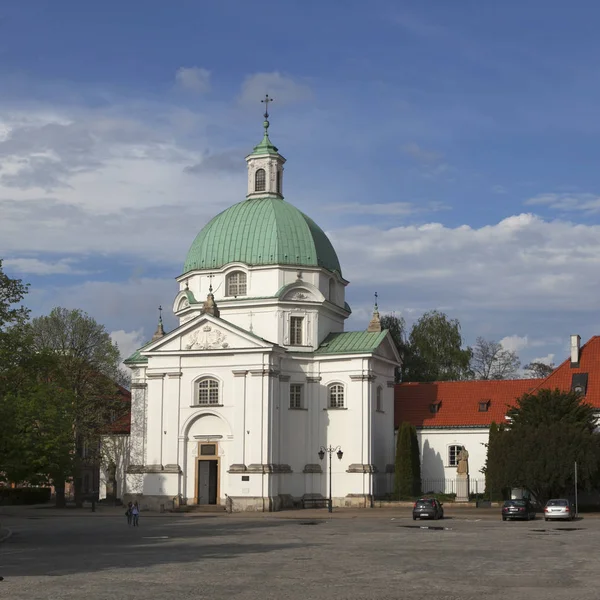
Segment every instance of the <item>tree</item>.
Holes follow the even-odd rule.
[[[426,382],[459,380],[467,378],[470,373],[469,368],[472,352],[470,348],[462,348],[463,342],[460,330],[460,323],[455,319],[450,319],[443,313],[436,311],[432,311],[424,314],[412,327],[408,342],[408,350],[403,367],[403,381],[415,381]]]
[[[406,324],[404,318],[393,315],[383,315],[380,320],[382,329],[388,329],[403,363],[406,359],[409,350],[406,337]],[[397,384],[402,380],[402,367],[396,369],[395,378]]]
[[[547,364],[537,361],[533,361],[522,368],[527,371],[529,376],[533,378],[546,378],[553,372],[555,367],[554,363]]]
[[[491,422],[489,432],[488,441],[485,445],[487,449],[487,453],[485,465],[482,470],[485,476],[485,491],[490,501],[496,501],[502,499],[502,487],[500,480],[499,472],[501,468],[502,456],[498,450],[498,440],[503,431],[504,424],[497,425],[495,421]]]
[[[475,379],[486,380],[501,380],[505,379],[516,378],[518,370],[520,366],[520,360],[515,352],[504,349],[500,343],[493,341],[488,341],[478,336],[473,352],[471,363],[471,369]]]
[[[420,493],[420,465],[418,443],[416,433],[416,428],[409,423],[403,422],[398,431],[396,451],[395,476],[395,496],[399,499],[403,499],[410,498]]]
[[[596,421],[593,407],[585,403],[578,393],[544,389],[532,394],[524,394],[508,412],[509,425],[494,441],[492,448],[502,460],[497,461],[498,484],[502,487],[520,487],[529,491],[540,503],[544,503],[551,497],[571,496],[574,491],[574,462],[578,463],[578,482],[581,487],[590,488],[598,483],[600,472],[600,437],[595,431]]]
[[[123,379],[119,368],[120,354],[105,328],[84,312],[55,307],[48,316],[36,318],[29,324],[34,351],[50,353],[56,358],[57,376],[69,392],[70,412],[72,417],[71,430],[73,449],[72,473],[74,481],[75,501],[79,507],[82,503],[82,488],[81,469],[85,463],[97,464],[99,460],[100,438],[108,429],[111,422],[121,414],[125,407],[118,392],[118,383]],[[57,503],[61,503],[60,495],[61,483],[64,489],[64,482],[54,481],[57,492]]]

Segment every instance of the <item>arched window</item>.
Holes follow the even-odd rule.
[[[199,405],[219,405],[219,383],[216,379],[206,378],[199,381],[198,386],[198,392],[197,396]]]
[[[276,192],[279,194],[281,194],[281,177],[282,175],[280,170],[278,170],[276,176]]]
[[[344,389],[343,385],[339,384],[334,384],[329,386],[328,390],[329,402],[328,400],[329,407],[334,409],[339,408],[344,408]]]
[[[265,170],[261,168],[256,171],[255,176],[255,191],[257,192],[266,191],[266,177]]]
[[[247,293],[247,276],[245,272],[240,271],[236,271],[228,275],[227,280],[227,291],[226,295],[235,297],[240,296],[245,296]]]
[[[380,386],[378,386],[376,392],[376,410],[379,412],[383,412],[383,388]]]

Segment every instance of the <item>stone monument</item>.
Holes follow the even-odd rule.
[[[469,453],[463,445],[457,456],[457,485],[456,502],[467,502],[469,499],[469,474],[468,461]]]

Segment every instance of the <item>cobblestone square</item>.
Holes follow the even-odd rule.
[[[234,597],[241,599],[398,599],[459,600],[503,598],[554,599],[597,599],[600,580],[596,557],[600,533],[600,521],[594,515],[571,523],[546,523],[541,517],[532,522],[502,522],[496,510],[448,510],[449,518],[432,522],[413,522],[409,510],[340,511],[329,518],[326,511],[300,511],[270,515],[206,515],[200,516],[142,515],[139,529],[129,528],[121,514],[73,514],[62,517],[31,510],[22,515],[2,516],[3,525],[10,527],[14,534],[0,546],[1,597],[13,600],[56,599],[210,598],[217,600]]]

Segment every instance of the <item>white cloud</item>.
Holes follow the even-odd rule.
[[[180,67],[177,71],[175,77],[177,84],[182,88],[203,94],[209,92],[211,88],[211,73],[207,69],[198,67]]]
[[[555,355],[554,353],[550,353],[545,356],[541,357],[537,357],[533,358],[530,362],[536,362],[544,364],[549,365],[555,364]],[[564,360],[565,356],[560,360]]]
[[[20,274],[50,275],[59,274],[83,274],[86,272],[74,267],[75,259],[61,259],[56,262],[40,260],[36,258],[8,258],[3,260],[3,267],[7,270]]]
[[[526,336],[510,335],[512,336],[507,336],[501,339],[499,342],[503,347],[506,350],[510,352],[516,352],[517,354],[522,350],[526,348],[530,345],[528,337]]]
[[[574,212],[581,212],[587,214],[591,214],[600,212],[600,196],[595,194],[587,193],[547,193],[540,194],[525,201],[525,205],[538,206],[546,206],[551,209],[565,213]]]
[[[559,221],[548,222],[531,214],[522,214],[509,217],[497,223],[476,228],[465,225],[452,228],[438,223],[394,227],[386,230],[366,225],[331,231],[330,236],[339,255],[345,276],[364,285],[388,286],[397,289],[407,305],[447,306],[492,311],[498,308],[516,310],[542,307],[546,310],[587,310],[596,307],[596,299],[600,294],[600,281],[596,275],[600,266],[600,225],[580,225]]]
[[[110,336],[113,342],[117,344],[122,358],[124,360],[130,356],[139,348],[148,341],[144,336],[144,332],[142,328],[137,330],[131,331],[119,330],[110,332]]]
[[[243,83],[239,100],[241,104],[254,105],[268,93],[274,99],[278,106],[288,104],[307,101],[312,99],[313,94],[311,88],[305,83],[298,82],[289,77],[276,72],[266,73],[262,72],[248,76]]]

